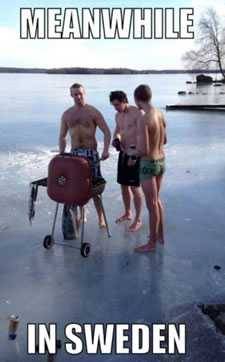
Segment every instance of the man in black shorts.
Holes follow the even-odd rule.
[[[125,213],[116,220],[117,223],[132,219],[131,204],[131,199],[133,194],[135,212],[135,216],[133,221],[129,227],[129,230],[133,232],[139,230],[142,225],[141,217],[142,201],[142,196],[139,178],[139,169],[140,159],[135,156],[137,139],[137,124],[139,119],[142,115],[141,111],[137,108],[128,104],[128,100],[126,94],[122,91],[114,91],[110,93],[110,103],[113,105],[117,112],[115,117],[116,123],[113,139],[113,145],[119,152],[117,181],[121,186],[122,195],[125,209]]]

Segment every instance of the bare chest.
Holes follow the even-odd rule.
[[[121,131],[125,133],[136,132],[137,128],[137,123],[136,119],[128,114],[124,113],[125,114],[121,114],[119,118],[119,123]]]
[[[71,113],[68,117],[67,122],[69,128],[75,128],[79,127],[90,128],[95,128],[95,123],[93,115],[89,112],[84,112],[80,111],[82,112],[75,112]]]

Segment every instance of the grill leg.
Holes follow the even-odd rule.
[[[84,242],[84,234],[85,218],[85,209],[83,205],[81,208],[81,221],[82,225],[81,232],[81,247]]]
[[[53,223],[51,234],[51,235],[54,240],[54,236],[56,221],[59,207],[59,203],[58,202],[56,206],[55,213]]]

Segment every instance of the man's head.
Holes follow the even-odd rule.
[[[134,96],[135,102],[138,108],[142,109],[144,104],[148,104],[151,102],[152,94],[151,88],[147,85],[140,85],[135,89],[134,94]]]
[[[84,106],[85,102],[85,92],[84,88],[81,84],[77,83],[74,83],[70,88],[70,92],[71,96],[74,100],[75,104],[78,106]]]
[[[128,101],[128,99],[126,93],[122,91],[112,91],[109,96],[110,102],[118,112],[124,112],[127,107]]]

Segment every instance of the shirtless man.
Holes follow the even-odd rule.
[[[116,110],[116,126],[113,138],[113,146],[119,151],[117,183],[121,184],[122,195],[125,209],[125,213],[116,220],[117,223],[132,219],[131,206],[131,196],[133,195],[135,210],[135,216],[133,221],[129,228],[130,231],[134,232],[140,229],[142,225],[141,219],[142,197],[139,179],[139,167],[140,159],[133,154],[136,152],[137,136],[137,122],[141,114],[140,110],[135,107],[128,104],[128,100],[126,94],[121,91],[115,91],[110,93],[110,101]]]
[[[146,203],[149,213],[150,236],[147,244],[137,247],[135,250],[139,252],[150,252],[155,250],[157,241],[163,244],[164,242],[164,213],[162,204],[159,195],[160,190],[165,169],[165,155],[163,147],[167,142],[165,121],[162,113],[151,105],[152,92],[148,85],[140,85],[135,89],[134,94],[135,101],[138,108],[144,110],[145,114],[140,119],[138,125],[138,136],[137,149],[138,153],[141,157],[140,166],[140,180],[145,197]]]
[[[71,151],[73,155],[87,157],[91,163],[93,178],[97,179],[102,177],[100,171],[99,158],[97,150],[96,129],[98,126],[104,135],[104,148],[101,156],[101,160],[106,160],[109,156],[109,148],[111,137],[110,131],[103,117],[99,111],[92,106],[87,104],[85,100],[85,92],[84,87],[80,84],[75,83],[70,88],[70,94],[74,101],[74,105],[63,113],[61,124],[59,139],[59,149],[62,154],[66,148],[66,136],[69,131],[71,142]],[[98,215],[99,221],[99,228],[106,227],[104,218],[98,198],[93,198]]]

